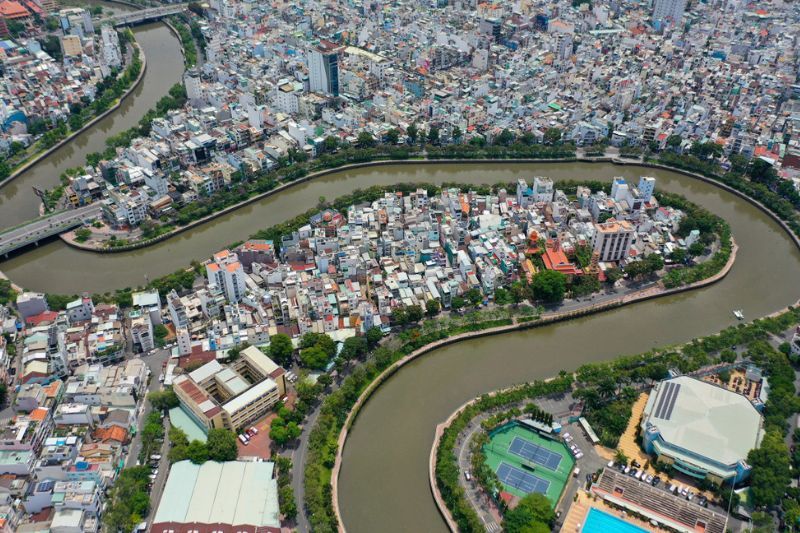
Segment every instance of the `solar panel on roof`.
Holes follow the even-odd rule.
[[[681,386],[680,384],[676,384],[674,388],[674,392],[672,397],[668,405],[668,409],[664,418],[666,420],[670,420]]]
[[[664,385],[664,387],[658,399],[658,403],[654,412],[655,417],[659,418],[664,405],[665,399],[673,383],[669,382]]]
[[[673,382],[669,382],[665,386],[664,390],[660,396],[658,405],[653,417],[665,420],[670,420],[681,385]]]

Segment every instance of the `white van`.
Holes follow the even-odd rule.
[[[249,444],[249,440],[245,435],[241,434],[239,434],[238,437],[242,444],[246,446],[247,445]]]

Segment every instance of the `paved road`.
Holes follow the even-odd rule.
[[[137,433],[134,437],[129,447],[128,456],[126,462],[126,467],[135,466],[139,453],[141,449],[141,430],[143,426],[144,420],[151,410],[149,403],[144,398],[140,405],[137,421]],[[157,350],[156,354],[142,357],[150,371],[150,382],[147,389],[147,393],[161,389],[161,384],[158,379],[163,364],[169,357],[169,350]]]
[[[102,211],[102,207],[98,202],[81,208],[69,210],[46,217],[41,217],[0,233],[0,253],[7,253],[27,244],[68,230],[88,219],[94,218],[100,215]]]
[[[285,451],[282,455],[290,457],[292,461],[292,487],[297,505],[298,511],[296,521],[296,529],[301,533],[306,533],[310,532],[310,526],[307,519],[304,506],[305,497],[303,480],[304,476],[304,468],[308,449],[308,445],[310,433],[314,427],[320,411],[321,402],[308,416],[304,422],[298,446],[294,449]]]

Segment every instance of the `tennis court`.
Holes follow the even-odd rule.
[[[556,472],[561,462],[561,455],[557,453],[552,452],[541,446],[534,444],[519,437],[514,437],[509,447],[509,451],[514,454],[550,469]]]
[[[502,462],[498,468],[497,475],[501,482],[505,484],[518,489],[527,494],[534,492],[546,494],[550,484],[550,482],[524,471]]]
[[[552,504],[556,505],[571,475],[575,462],[568,449],[559,441],[546,438],[534,430],[515,421],[513,421],[492,431],[490,435],[490,441],[483,448],[487,464],[498,476],[504,491],[521,498],[532,492],[538,492],[544,494]]]

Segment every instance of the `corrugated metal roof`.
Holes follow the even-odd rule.
[[[277,488],[277,482],[273,477],[274,464],[270,462],[246,462],[234,461],[222,463],[210,461],[196,466],[189,461],[180,461],[172,467],[153,523],[161,522],[245,525],[280,527]]]

